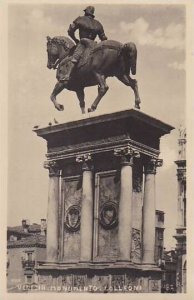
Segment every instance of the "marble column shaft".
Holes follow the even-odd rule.
[[[143,263],[146,264],[155,264],[154,258],[155,248],[155,225],[156,227],[155,220],[156,201],[155,196],[155,181],[156,167],[161,166],[162,162],[161,160],[151,159],[145,164],[145,174],[144,191],[143,212]]]
[[[119,213],[119,223],[118,234],[119,250],[119,254],[118,261],[130,261],[131,259],[132,232],[132,195],[133,191],[132,182],[132,172],[133,158],[134,156],[139,157],[139,154],[128,147],[117,149],[115,151],[115,155],[121,157],[121,185],[120,190]]]
[[[49,169],[49,186],[48,199],[47,220],[47,246],[46,250],[47,256],[47,261],[50,262],[56,262],[58,259],[58,212],[59,190],[59,182],[60,170],[58,165],[57,162],[53,161],[51,162],[46,162],[44,166],[45,168]]]
[[[92,256],[93,234],[93,174],[92,169],[91,158],[90,154],[86,154],[81,156],[77,157],[77,162],[81,162],[82,164],[83,175],[82,182],[82,194],[81,215],[80,238],[81,238],[80,261],[83,262],[88,262],[92,260]]]

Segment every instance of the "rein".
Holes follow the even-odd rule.
[[[64,54],[60,59],[58,59],[54,65],[54,69],[56,69],[61,62],[68,56],[68,54]]]

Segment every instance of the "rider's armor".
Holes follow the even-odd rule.
[[[92,16],[81,16],[83,17],[78,17],[70,26],[68,32],[68,34],[71,36],[78,28],[79,30],[79,35],[80,39],[85,38],[87,38],[91,40],[95,40],[96,37],[99,36],[100,40],[106,40],[107,38],[105,35],[103,27],[101,23],[93,18]]]
[[[76,64],[79,60],[83,53],[85,49],[85,45],[82,44],[82,39],[86,39],[93,40],[98,36],[99,37],[101,41],[106,40],[107,40],[102,24],[98,21],[93,18],[95,18],[94,13],[94,7],[90,6],[83,11],[85,11],[85,15],[77,18],[73,22],[69,27],[68,32],[69,36],[75,41],[77,45],[72,57],[71,61],[73,62],[72,66],[69,71],[66,75],[66,80],[68,80],[70,76],[70,74],[73,68],[74,64]],[[75,31],[79,29],[79,33],[80,41],[75,37]]]

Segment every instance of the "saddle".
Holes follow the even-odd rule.
[[[85,48],[83,52],[83,54],[78,63],[77,66],[78,69],[82,67],[83,66],[88,63],[90,57],[93,50],[97,46],[97,42],[95,42],[95,41],[84,38],[80,40],[81,43]]]
[[[82,45],[84,45],[85,49],[82,56],[79,61],[77,65],[77,67],[78,69],[82,67],[86,64],[89,63],[90,58],[92,57],[94,53],[98,51],[102,51],[105,49],[112,49],[116,51],[117,51],[117,55],[119,56],[121,52],[121,50],[123,46],[122,44],[113,40],[106,40],[99,43],[96,42],[92,40],[86,39],[83,38],[81,41]]]

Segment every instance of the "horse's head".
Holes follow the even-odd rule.
[[[69,53],[74,44],[69,38],[65,37],[56,37],[52,38],[48,36],[47,39],[47,50],[48,58],[47,67],[50,69],[55,69],[57,60],[60,59],[65,58]]]
[[[48,59],[47,66],[49,69],[54,68],[54,66],[56,62],[59,57],[59,51],[57,43],[56,43],[51,39],[53,38],[47,37],[47,49]]]

